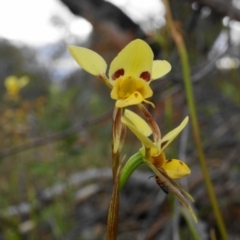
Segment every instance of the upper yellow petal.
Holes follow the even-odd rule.
[[[155,60],[154,62],[153,60],[152,73],[152,80],[154,80],[160,78],[165,75],[171,70],[171,66],[170,63],[164,60]]]
[[[129,43],[114,59],[111,63],[109,71],[109,79],[114,82],[118,77],[123,76],[131,76],[136,78],[149,79],[150,82],[151,76],[153,57],[153,53],[151,49],[147,43],[142,40],[138,39]]]
[[[177,135],[181,132],[188,122],[188,116],[187,116],[178,127],[177,127],[164,136],[161,141],[161,151],[162,151],[175,139]]]
[[[183,162],[177,159],[169,159],[171,160],[167,160],[162,168],[164,169],[169,177],[175,179],[183,177],[190,174],[191,171],[187,165]]]
[[[81,47],[73,46],[68,46],[68,49],[70,53],[77,63],[86,71],[91,74],[96,76],[100,76],[105,75],[107,67],[107,65],[105,61],[100,55],[93,51],[89,49]]]

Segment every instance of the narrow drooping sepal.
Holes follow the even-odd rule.
[[[121,119],[121,120],[138,138],[146,147],[151,148],[155,148],[155,145],[147,136],[151,135],[152,132],[151,129],[147,123],[140,117],[136,114],[129,110],[125,110],[124,115]]]
[[[136,169],[143,163],[144,163],[143,157],[142,157],[141,153],[137,152],[137,153],[130,157],[127,161],[122,169],[120,174],[119,189],[120,191],[123,188],[129,178]]]
[[[142,112],[145,117],[145,118],[152,130],[154,140],[156,147],[160,151],[161,134],[160,130],[156,122],[153,117],[146,108],[143,104],[138,104],[139,108]]]
[[[184,194],[192,200],[193,199],[190,194],[186,194],[186,191],[183,191],[182,188],[177,187],[179,186],[179,185],[165,173],[163,169],[159,168],[157,168],[150,162],[146,160],[143,162],[153,171],[156,176],[158,176],[161,181],[164,185],[168,187],[168,188],[182,203],[187,209],[191,215],[193,219],[196,223],[198,222],[197,218],[191,206],[186,199],[183,194]],[[175,184],[172,183],[175,182]]]
[[[142,119],[139,115],[127,109],[124,112],[124,117],[126,117],[135,128],[145,136],[148,137],[152,134],[152,130],[146,122],[146,121]]]

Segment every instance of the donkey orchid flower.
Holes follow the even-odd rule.
[[[145,100],[153,95],[153,91],[149,85],[151,81],[158,79],[168,73],[171,69],[171,65],[165,60],[153,60],[153,52],[147,43],[140,39],[136,39],[128,44],[112,61],[109,67],[108,76],[106,75],[107,65],[104,59],[97,53],[89,49],[81,47],[73,46],[68,47],[69,51],[77,63],[87,72],[101,79],[105,84],[111,88],[111,98],[116,100],[116,107],[121,108],[133,105],[139,104],[143,102],[153,105],[150,101]]]
[[[143,147],[140,151],[156,168],[160,168],[164,170],[170,178],[175,179],[183,177],[190,174],[190,169],[185,163],[180,160],[176,159],[166,159],[164,151],[169,145],[184,128],[188,122],[188,117],[186,117],[180,125],[171,131],[162,138],[160,142],[160,146],[158,146],[156,142],[152,142],[149,137],[152,133],[152,131],[148,124],[140,117],[136,114],[131,111],[126,109],[124,112],[124,115],[121,120],[136,136],[143,144],[145,146],[145,150]]]
[[[18,96],[19,93],[21,89],[25,87],[29,82],[29,78],[26,76],[20,77],[22,78],[17,78],[17,77],[12,75],[12,76],[7,77],[4,81],[4,84],[8,94],[12,96]]]

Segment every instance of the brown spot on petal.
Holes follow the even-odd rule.
[[[165,162],[168,163],[169,163],[173,160],[171,159],[170,159]]]
[[[120,69],[118,70],[112,75],[112,79],[115,80],[121,76],[124,75],[124,69]]]
[[[179,161],[180,164],[183,165],[184,165],[183,162]]]
[[[151,76],[149,72],[147,71],[143,72],[142,72],[140,76],[140,78],[141,78],[146,81],[147,81],[147,82],[151,80]]]
[[[168,142],[168,140],[161,143],[161,148],[163,148]]]

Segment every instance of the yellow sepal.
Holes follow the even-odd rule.
[[[148,137],[149,136],[152,134],[152,130],[151,129],[145,120],[135,113],[127,109],[125,109],[124,113],[124,117],[128,119],[137,130],[143,134],[143,135]]]
[[[155,144],[147,137],[142,132],[143,131],[139,131],[136,127],[132,122],[132,121],[125,116],[124,115],[121,119],[121,120],[134,134],[147,148],[155,148]],[[146,130],[149,131],[149,129]]]

